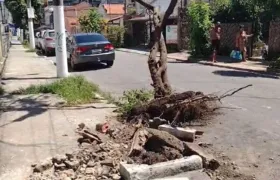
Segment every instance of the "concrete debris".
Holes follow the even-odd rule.
[[[95,180],[110,179],[117,180],[123,178],[126,180],[140,180],[159,178],[171,176],[182,172],[202,169],[204,164],[210,165],[214,158],[207,156],[193,147],[176,138],[174,134],[182,138],[188,136],[189,140],[190,135],[195,136],[195,130],[189,129],[185,129],[180,132],[184,135],[179,135],[175,133],[149,128],[135,128],[127,126],[123,128],[115,128],[110,127],[108,133],[110,137],[105,135],[102,129],[106,123],[101,126],[101,133],[94,133],[83,124],[79,125],[77,133],[81,136],[78,141],[80,145],[78,150],[73,152],[55,156],[51,159],[33,166],[33,173],[28,180],[47,179],[75,179],[79,180],[86,179]],[[159,125],[159,129],[169,129],[177,129],[166,125]],[[156,123],[160,124],[161,120]]]
[[[203,164],[204,168],[210,169],[212,170],[216,170],[220,165],[220,164],[213,156],[213,155],[207,153],[202,150],[200,146],[192,143],[185,143],[185,149],[192,154],[195,154],[200,156],[203,160]]]
[[[203,165],[201,156],[194,155],[189,157],[188,157],[165,162],[159,163],[152,165],[138,165],[122,163],[120,165],[120,173],[122,177],[126,180],[146,180],[158,178],[163,178],[168,176],[172,176],[183,172],[197,170],[202,169]]]
[[[195,129],[191,129],[187,128],[189,129],[178,127],[172,127],[169,125],[163,124],[165,125],[161,125],[157,128],[160,130],[165,131],[171,134],[180,139],[192,142],[195,140],[196,131]]]

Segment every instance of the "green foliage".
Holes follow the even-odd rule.
[[[212,2],[211,0],[210,6],[212,13],[216,14],[217,13],[221,11],[225,10],[229,8],[231,4],[231,0],[213,0]]]
[[[280,17],[280,0],[239,0],[237,1],[232,1],[226,6],[221,6],[224,8],[219,8],[215,2],[212,6],[215,10],[213,16],[214,19],[223,23],[232,23],[253,22],[253,32],[254,36],[253,38],[254,42],[257,42],[268,36],[268,30],[270,21]],[[221,0],[213,0],[216,1],[223,1]]]
[[[28,21],[27,12],[27,6],[26,1],[20,0],[5,0],[4,3],[7,8],[10,12],[13,18],[14,23],[18,25],[21,28],[26,29]],[[35,18],[34,20],[35,24],[41,21],[42,15],[41,10],[42,4],[43,3],[37,0],[31,0],[31,4],[35,11]]]
[[[127,14],[130,15],[136,15],[136,8],[134,7],[129,7],[127,10]]]
[[[273,69],[280,69],[280,56],[278,59],[270,64],[269,67]]]
[[[207,55],[210,53],[210,31],[212,24],[210,17],[211,13],[209,4],[204,2],[192,2],[188,8],[187,12],[190,17],[191,23],[190,28],[191,26],[190,39],[190,46],[193,53],[193,55],[197,56],[204,55],[202,56]]]
[[[118,106],[118,112],[119,112],[124,116],[125,116],[129,115],[132,109],[137,106],[140,105],[144,104],[151,100],[153,97],[153,91],[150,91],[142,89],[140,90],[135,90],[125,91],[117,104]]]
[[[107,27],[107,32],[105,36],[107,37],[107,38],[116,48],[123,47],[123,42],[125,30],[125,28],[120,26],[114,25],[112,25]]]
[[[50,84],[36,85],[32,85],[29,87],[25,89],[20,89],[14,92],[14,94],[32,94],[47,93],[56,94],[65,99],[68,104],[71,105],[87,103],[91,103],[96,97],[95,95],[98,90],[98,86],[93,84],[89,82],[82,76],[72,76],[59,80],[58,80]]]
[[[100,33],[104,28],[104,21],[102,17],[98,12],[96,9],[91,9],[88,13],[79,17],[79,23],[81,27],[82,31],[87,32],[96,32]]]
[[[29,48],[29,41],[28,40],[24,40],[22,43],[23,47],[27,49]]]

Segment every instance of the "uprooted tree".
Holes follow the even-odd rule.
[[[148,64],[152,81],[153,81],[154,93],[154,99],[148,102],[143,103],[139,103],[132,107],[126,114],[127,120],[134,124],[137,124],[137,127],[141,127],[143,124],[149,127],[154,126],[153,123],[158,124],[166,123],[175,126],[183,126],[192,121],[197,119],[201,119],[206,116],[212,115],[217,106],[215,102],[219,101],[226,96],[219,97],[215,95],[211,94],[206,95],[201,92],[188,91],[181,93],[173,93],[167,75],[167,49],[162,31],[166,24],[167,20],[172,13],[177,4],[178,0],[171,0],[169,5],[164,15],[161,15],[155,7],[141,0],[134,0],[152,12],[153,16],[154,34],[154,39],[148,60]],[[157,52],[160,52],[159,60],[157,60]]]
[[[136,3],[137,2],[152,12],[153,16],[154,34],[154,41],[152,42],[152,46],[148,60],[148,64],[150,72],[151,77],[153,82],[152,86],[154,87],[154,96],[155,98],[159,98],[167,96],[171,94],[172,90],[170,84],[168,80],[167,71],[167,49],[164,38],[162,32],[162,30],[165,26],[167,20],[172,13],[177,4],[178,0],[171,0],[169,6],[164,15],[161,15],[155,7],[147,3],[142,0],[136,0]],[[157,54],[158,50],[160,53],[160,57],[158,61],[157,59]]]

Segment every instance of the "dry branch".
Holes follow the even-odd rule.
[[[204,95],[203,93],[199,92],[188,91],[186,92],[174,94],[161,98],[155,99],[144,105],[138,106],[133,109],[130,114],[130,117],[128,117],[128,121],[131,121],[133,119],[141,119],[142,124],[147,124],[151,121],[149,120],[158,117],[164,119],[173,126],[182,126],[182,124],[187,122],[190,123],[194,120],[203,118],[204,117],[213,115],[215,110],[219,109],[216,103],[222,99],[234,95],[240,91],[252,86],[253,85],[246,85],[246,86],[236,89],[228,91],[221,96],[219,96],[212,94]],[[137,127],[140,127],[139,123]]]

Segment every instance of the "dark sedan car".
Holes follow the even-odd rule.
[[[68,60],[72,68],[72,69],[76,69],[78,65],[82,64],[91,63],[104,63],[108,66],[106,67],[110,67],[113,65],[115,58],[115,53],[113,45],[101,34],[97,33],[79,33],[68,37],[67,40],[67,54]]]

